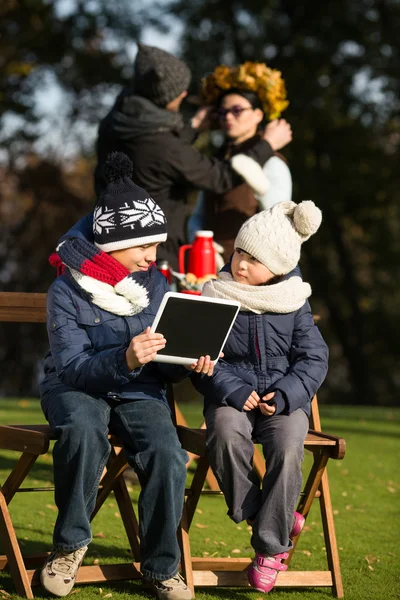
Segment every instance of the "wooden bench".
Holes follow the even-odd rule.
[[[342,459],[345,453],[345,440],[321,432],[317,401],[316,397],[312,404],[311,428],[306,439],[305,448],[313,453],[313,464],[306,480],[297,510],[306,517],[315,498],[319,499],[327,553],[328,571],[287,571],[278,575],[277,587],[331,587],[334,594],[339,598],[343,597],[343,590],[326,465],[329,459]],[[5,546],[6,556],[0,556],[0,570],[8,566],[18,595],[33,598],[32,587],[39,583],[38,572],[33,567],[42,565],[46,555],[23,558],[8,508],[16,492],[27,491],[23,483],[39,456],[47,452],[55,436],[47,425],[0,426],[0,449],[14,450],[20,453],[18,460],[0,490],[0,532]],[[205,451],[206,429],[190,429],[178,424],[177,431],[183,447],[198,458],[191,486],[186,490],[183,515],[178,533],[182,552],[181,569],[189,587],[193,590],[195,586],[247,586],[246,570],[252,558],[192,558],[190,548],[190,528],[201,493],[205,493],[204,486],[209,467]],[[77,574],[77,583],[101,582],[113,580],[140,578],[140,552],[137,519],[133,509],[128,490],[122,475],[127,465],[125,454],[118,440],[110,435],[112,450],[108,464],[100,484],[96,505],[92,518],[97,514],[109,494],[114,492],[134,558],[133,562],[126,564],[82,566]],[[45,294],[1,292],[0,297],[0,321],[46,323]],[[172,386],[168,395],[174,419],[175,411]],[[258,473],[266,467],[259,460]],[[29,491],[43,491],[43,488],[29,488]],[[295,548],[298,538],[292,540]],[[287,562],[291,561],[292,551]]]

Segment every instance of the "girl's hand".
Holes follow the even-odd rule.
[[[158,333],[150,333],[150,327],[147,327],[142,333],[132,339],[126,351],[126,361],[129,369],[132,370],[136,369],[152,361],[159,350],[163,349],[166,344],[166,340],[162,334]]]
[[[260,402],[259,407],[262,414],[266,416],[272,416],[276,411],[276,405],[274,402],[271,406],[271,404],[267,404],[268,401],[272,400],[275,395],[275,392],[271,392],[264,396]]]
[[[201,374],[206,375],[210,377],[213,375],[214,367],[214,363],[211,359],[209,355],[201,356],[197,361],[197,362],[190,365],[184,365],[189,370],[191,370]]]
[[[253,390],[253,391],[248,398],[245,403],[243,407],[244,412],[245,411],[250,411],[258,407],[260,402],[260,398],[255,390]]]
[[[292,132],[290,124],[284,119],[276,119],[267,124],[265,129],[263,137],[271,146],[273,150],[278,150],[282,148],[292,141]]]

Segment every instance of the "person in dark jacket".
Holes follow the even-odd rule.
[[[195,115],[190,124],[185,125],[179,110],[190,83],[191,73],[186,64],[172,55],[160,49],[140,44],[135,62],[132,87],[123,89],[111,110],[99,125],[97,144],[97,166],[95,170],[95,191],[98,196],[105,186],[102,170],[106,156],[112,151],[121,151],[127,154],[133,162],[134,181],[148,191],[164,212],[168,221],[169,233],[167,241],[160,250],[159,257],[169,261],[176,270],[179,247],[187,242],[186,223],[189,213],[187,200],[190,189],[202,189],[221,194],[242,183],[242,179],[231,166],[229,161],[204,156],[192,146],[198,133],[206,124],[209,112],[208,108],[203,108]],[[291,130],[287,121],[281,120],[270,124],[247,154],[260,164],[264,164],[273,153],[291,141]]]
[[[259,591],[269,592],[274,586],[278,572],[288,568],[282,563],[292,546],[291,538],[300,533],[305,518],[294,511],[301,487],[301,466],[304,440],[307,434],[311,400],[326,376],[328,357],[327,347],[313,320],[308,301],[312,289],[299,275],[298,263],[301,244],[316,232],[321,222],[321,211],[309,200],[296,205],[292,202],[282,202],[255,215],[243,224],[235,240],[235,250],[230,264],[219,275],[219,279],[205,283],[202,295],[239,300],[242,306],[224,348],[224,358],[216,363],[213,376],[208,379],[191,375],[195,386],[205,396],[205,416],[207,428],[207,450],[211,465],[227,502],[229,515],[236,523],[246,520],[253,526],[252,543],[256,556],[248,572],[249,583]],[[263,445],[267,470],[260,491],[260,483],[252,462],[254,450],[253,440]]]
[[[125,155],[114,152],[106,163],[107,186],[95,209],[92,229],[87,229],[91,219],[83,220],[62,238],[52,263],[64,266],[64,272],[50,287],[47,297],[47,327],[51,350],[45,359],[45,376],[40,388],[43,412],[58,437],[53,451],[55,499],[59,511],[53,535],[54,548],[41,572],[41,581],[45,589],[58,596],[66,596],[73,587],[76,574],[91,540],[90,516],[95,505],[99,481],[110,452],[108,433],[114,433],[122,440],[129,463],[137,472],[142,488],[139,501],[141,553],[141,570],[148,587],[162,600],[190,600],[192,595],[178,572],[180,556],[176,533],[182,512],[188,455],[179,442],[166,398],[166,382],[182,379],[192,370],[209,376],[214,366],[209,357],[202,357],[189,368],[152,362],[156,354],[167,343],[163,336],[149,330],[168,285],[166,279],[154,265],[157,246],[167,238],[166,220],[163,212],[145,190],[132,182],[132,165]]]

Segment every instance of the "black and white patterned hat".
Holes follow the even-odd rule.
[[[93,227],[95,245],[104,252],[109,252],[147,244],[166,241],[167,237],[166,219],[162,210],[144,189],[136,185],[132,180],[133,165],[127,155],[120,152],[113,152],[108,156],[104,166],[104,174],[107,182],[107,186],[97,202],[94,212]]]

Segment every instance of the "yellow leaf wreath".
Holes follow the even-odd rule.
[[[270,120],[278,118],[283,110],[287,107],[289,103],[286,99],[286,92],[285,83],[279,70],[269,68],[265,63],[260,63],[247,61],[243,64],[235,67],[230,68],[225,65],[220,65],[216,67],[212,73],[202,80],[201,98],[203,105],[212,105],[216,103],[222,92],[232,88],[254,92],[258,97],[261,103],[264,114]]]

